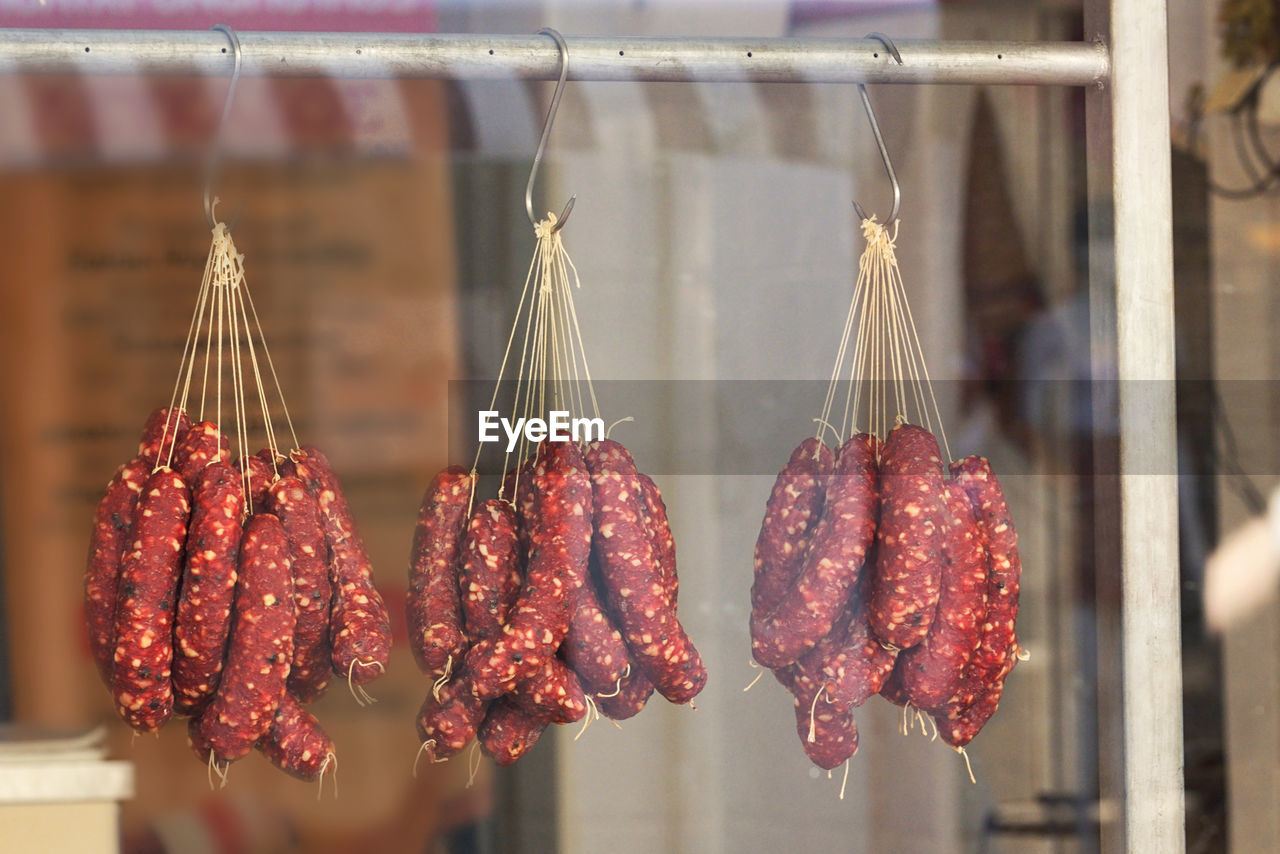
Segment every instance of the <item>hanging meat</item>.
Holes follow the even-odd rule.
[[[115,472],[95,514],[85,578],[85,609],[91,652],[121,717],[138,732],[157,731],[173,715],[189,717],[188,736],[195,752],[225,779],[227,766],[256,747],[274,764],[296,777],[313,780],[336,765],[334,748],[314,717],[300,706],[323,695],[332,675],[346,680],[359,700],[368,697],[361,686],[386,668],[391,626],[350,511],[331,466],[320,450],[298,444],[244,274],[243,261],[224,223],[213,228],[212,243],[170,403],[147,416],[136,457]],[[250,425],[262,423],[267,447],[250,453]],[[283,445],[274,425],[282,415],[293,445]]]
[[[676,548],[662,494],[621,443],[604,436],[572,302],[573,280],[554,214],[537,226],[537,248],[531,275],[517,309],[511,341],[523,340],[511,411],[521,418],[551,420],[551,409],[599,425],[594,435],[553,437],[537,443],[520,439],[506,454],[497,497],[483,497],[477,470],[453,466],[437,474],[424,496],[411,549],[406,617],[415,659],[431,683],[416,723],[424,754],[436,762],[463,751],[472,740],[499,765],[510,765],[532,748],[549,725],[591,721],[602,713],[619,721],[639,713],[655,690],[673,703],[689,704],[705,685],[707,670],[677,615]],[[511,356],[509,344],[499,382]]]
[[[931,715],[944,742],[962,751],[996,711],[1005,680],[1022,651],[1015,630],[1020,572],[1017,538],[1004,496],[987,459],[971,456],[944,466],[950,452],[894,252],[894,233],[870,217],[861,223],[867,243],[816,435],[802,441],[778,475],[770,494],[756,547],[750,624],[753,658],[793,694],[801,743],[811,760],[825,769],[844,762],[856,752],[858,741],[852,711],[878,693],[905,710]],[[823,438],[844,442],[835,452]]]

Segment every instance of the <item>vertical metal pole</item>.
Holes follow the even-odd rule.
[[[1085,508],[1089,515],[1080,522],[1092,526],[1092,576],[1080,579],[1085,592],[1092,591],[1093,621],[1084,615],[1080,622],[1083,643],[1093,642],[1094,693],[1084,695],[1096,703],[1094,728],[1083,727],[1080,735],[1091,736],[1085,766],[1096,773],[1099,797],[1103,806],[1098,846],[1091,839],[1084,851],[1125,852],[1123,812],[1125,793],[1125,761],[1121,610],[1122,586],[1120,471],[1116,377],[1116,302],[1115,295],[1112,112],[1110,87],[1086,91],[1089,208],[1088,247],[1089,267],[1089,311],[1093,437],[1088,452],[1082,446],[1080,462],[1089,462],[1091,494]],[[1089,0],[1085,7],[1086,32],[1109,43],[1109,0]]]
[[[1176,446],[1170,132],[1169,127],[1167,23],[1165,0],[1110,0],[1112,163],[1115,234],[1115,324],[1119,402],[1121,538],[1124,773],[1124,840],[1128,852],[1156,851],[1174,854],[1185,851]]]

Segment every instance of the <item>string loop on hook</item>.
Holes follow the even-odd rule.
[[[876,118],[865,84],[858,83],[858,90],[876,143],[892,188],[893,199],[891,212],[884,224],[887,227],[896,221],[900,210],[901,196],[900,185]],[[899,52],[890,37],[878,32],[868,33],[867,38],[879,41],[899,65],[904,64]],[[860,218],[865,221],[869,216],[855,200],[854,207]]]
[[[208,154],[206,162],[203,196],[204,209],[208,225],[212,228],[217,225],[214,208],[218,200],[212,195],[214,182],[217,176],[224,134],[242,67],[242,48],[237,34],[229,25],[219,24],[211,28],[227,36],[233,53],[234,66],[223,107]]]
[[[553,94],[532,165],[525,193],[525,206],[530,223],[536,228],[539,222],[534,212],[532,197],[533,188],[545,151],[549,137],[559,106],[567,78],[569,63],[568,47],[562,35],[554,28],[546,27],[539,30],[537,34],[550,36],[556,43],[561,60],[559,77]],[[576,196],[571,196],[552,228],[553,232],[559,231],[568,219],[576,200]]]

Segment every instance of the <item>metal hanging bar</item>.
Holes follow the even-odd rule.
[[[1110,73],[1106,47],[1090,42],[1002,42],[897,40],[904,64],[895,64],[877,39],[581,37],[565,38],[574,60],[569,80],[695,81],[722,82],[1015,84],[1080,86],[1101,85]],[[341,78],[559,79],[560,51],[543,36],[241,31],[244,76],[329,76]],[[211,31],[0,29],[0,73],[167,74],[225,75],[225,37]]]

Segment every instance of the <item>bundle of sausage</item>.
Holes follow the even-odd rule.
[[[928,428],[909,423],[900,414],[915,409],[924,422],[941,422],[928,380],[887,231],[872,219],[862,223],[868,244],[820,425],[835,432],[830,416],[844,359],[850,354],[850,387],[839,435],[850,436],[834,452],[819,436],[801,442],[775,480],[755,549],[751,628],[753,658],[793,693],[798,735],[810,760],[828,770],[850,759],[858,748],[858,732],[852,711],[877,692],[896,704],[931,714],[944,741],[962,751],[994,713],[1020,650],[1014,628],[1021,568],[1016,535],[1001,487],[986,459],[971,455],[944,468],[937,440]],[[853,432],[861,402],[867,401],[870,432]],[[878,374],[891,365],[892,377]]]
[[[154,412],[145,425],[137,457],[118,469],[97,509],[85,581],[86,611],[91,649],[101,677],[113,693],[118,714],[138,732],[156,731],[174,715],[190,717],[189,740],[198,757],[221,770],[256,746],[272,763],[300,779],[317,779],[334,760],[334,747],[313,716],[301,707],[324,694],[332,671],[357,686],[383,672],[391,642],[388,614],[372,580],[370,564],[338,482],[324,454],[314,448],[298,448],[286,457],[278,451],[264,404],[269,446],[256,454],[247,454],[242,383],[237,377],[233,390],[239,456],[234,465],[218,411],[213,419],[192,424],[186,410],[190,380],[177,402]],[[228,280],[217,272],[237,256],[224,226],[219,225],[179,377],[190,377],[202,332],[223,321],[239,344],[235,317],[247,318],[241,301],[249,297],[242,278]],[[209,334],[205,344],[206,367],[217,344]],[[220,399],[215,389],[206,388],[200,399]]]
[[[776,479],[756,546],[751,625],[753,656],[794,694],[798,732],[807,755],[822,768],[833,768],[856,753],[858,736],[851,710],[878,693],[932,715],[945,742],[960,749],[973,738],[995,711],[1019,649],[1015,630],[1020,568],[1015,532],[1000,485],[985,458],[971,456],[952,464],[945,479],[936,441],[926,429],[905,423],[894,428],[876,458],[877,441],[864,433],[852,437],[835,453],[814,437],[803,441]]]
[[[406,609],[411,645],[420,669],[435,680],[416,720],[424,751],[436,762],[459,752],[473,740],[500,765],[510,765],[531,749],[548,725],[581,721],[595,709],[616,721],[638,714],[655,690],[674,704],[689,703],[706,684],[706,668],[676,615],[677,583],[675,547],[662,497],[655,483],[638,470],[629,452],[617,441],[602,437],[581,447],[571,441],[545,441],[522,450],[507,471],[496,498],[475,502],[476,468],[450,467],[436,476],[423,499],[412,548]],[[555,383],[560,391],[568,381],[547,377],[553,367],[565,374],[582,359],[566,272],[570,268],[552,218],[539,225],[539,247],[528,295],[527,340],[534,341],[514,399],[529,409]],[[567,400],[595,399],[584,364],[586,395],[569,390]],[[553,319],[574,325],[558,336],[549,326]],[[527,305],[523,296],[514,324],[517,328]]]

